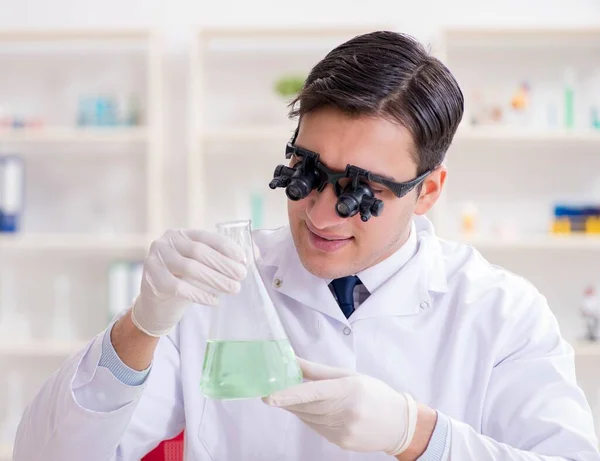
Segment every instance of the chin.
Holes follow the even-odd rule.
[[[317,261],[313,258],[307,258],[300,256],[301,261],[306,270],[317,277],[325,279],[333,279],[345,276],[346,275],[350,275],[350,273],[343,269],[335,266],[331,264],[331,261],[324,261],[326,260]]]
[[[315,248],[311,243],[309,235],[309,231],[305,224],[302,223],[296,226],[291,226],[293,240],[300,260],[305,269],[312,274],[318,277],[328,279],[334,279],[352,274],[356,264],[356,243],[352,242],[349,246],[332,253],[323,252]]]
[[[320,252],[310,247],[310,242],[303,242],[297,246],[297,251],[301,262],[305,269],[312,274],[320,278],[329,279],[333,279],[353,274],[354,264],[346,262],[350,260],[346,255],[334,255]]]
[[[300,253],[300,259],[305,269],[312,274],[318,277],[323,278],[332,278],[330,275],[331,270],[330,263],[324,260],[319,260],[316,258],[310,256],[304,255]]]

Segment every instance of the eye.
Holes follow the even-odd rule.
[[[381,185],[374,183],[367,183],[368,187],[371,189],[374,194],[381,194],[385,192],[385,190],[383,189],[381,189]]]
[[[295,166],[302,161],[301,157],[296,154],[294,154],[290,159],[290,166],[294,167]]]

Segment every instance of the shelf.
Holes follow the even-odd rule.
[[[328,52],[343,42],[357,36],[377,30],[393,30],[393,26],[386,24],[362,24],[358,26],[306,27],[210,27],[201,29],[197,35],[199,48],[208,52],[251,53],[273,52],[287,54],[292,53],[297,54],[318,53],[319,57]]]
[[[150,237],[144,234],[126,234],[117,236],[90,234],[0,234],[0,250],[34,250],[38,251],[43,250],[64,250],[97,252],[124,251],[146,251],[149,246],[150,241]]]
[[[86,347],[89,342],[87,341],[72,342],[50,341],[37,341],[33,342],[20,344],[17,343],[7,344],[0,343],[0,356],[25,357],[35,357],[50,358],[55,357],[59,358],[68,356],[81,350]],[[596,343],[590,342],[578,342],[573,344],[575,355],[582,357],[595,356],[600,357],[600,342]]]
[[[357,35],[383,29],[393,30],[393,26],[389,24],[374,24],[370,26],[365,24],[354,26],[350,25],[346,26],[318,27],[296,27],[292,26],[288,27],[239,27],[233,26],[211,27],[202,28],[199,33],[202,40],[217,38],[237,38],[235,37],[248,38],[257,37],[262,38],[285,37],[308,36],[327,36],[350,35]]]
[[[508,48],[516,48],[522,51],[524,46],[531,46],[547,48],[556,47],[569,47],[586,45],[597,48],[600,44],[600,28],[594,27],[562,28],[558,27],[550,28],[499,28],[477,27],[467,27],[463,28],[450,28],[445,30],[443,40],[448,48],[458,47],[467,49],[493,47]]]
[[[581,357],[595,357],[600,358],[600,342],[585,342],[581,341],[583,342],[574,343],[573,346],[576,356]]]
[[[490,250],[496,249],[501,250],[578,250],[600,250],[600,236],[572,235],[538,235],[536,236],[529,236],[510,238],[478,236],[469,237],[461,236],[453,240],[464,241],[479,249]]]
[[[103,142],[108,143],[124,143],[145,142],[148,138],[148,130],[144,127],[97,127],[92,128],[60,127],[49,127],[45,128],[36,128],[0,129],[0,143],[45,143],[49,142],[70,143],[76,143],[80,142],[95,143]]]
[[[151,34],[148,30],[140,29],[57,29],[14,29],[16,30],[5,29],[0,32],[0,42],[14,42],[41,41],[45,42],[52,41],[65,41],[82,40],[105,41],[142,40],[148,38]]]
[[[536,142],[595,142],[600,143],[600,130],[558,130],[554,131],[534,130],[529,130],[507,127],[481,127],[477,128],[465,127],[460,127],[457,131],[456,135],[454,139],[459,141],[463,140],[468,141],[513,141]]]
[[[0,343],[0,356],[21,357],[61,358],[62,357],[67,357],[85,347],[89,343],[82,341],[73,342],[55,341],[33,341],[35,342],[13,343]]]

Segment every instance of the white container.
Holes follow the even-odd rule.
[[[129,307],[131,303],[130,276],[130,266],[128,262],[118,261],[110,265],[108,277],[109,285],[109,304],[108,308],[109,312],[109,322],[117,315]]]
[[[5,232],[15,232],[19,230],[21,217],[23,210],[23,205],[25,174],[24,163],[21,157],[17,156],[5,156],[0,159],[0,231]]]

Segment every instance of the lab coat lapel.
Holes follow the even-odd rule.
[[[272,280],[264,280],[265,283],[271,283],[273,289],[309,308],[313,309],[348,325],[348,321],[344,316],[328,286],[327,281],[312,274],[305,269],[300,260],[288,228],[286,238],[280,238],[264,252],[271,257],[258,261],[258,265],[271,265],[277,267]]]
[[[417,221],[418,249],[414,257],[401,269],[381,286],[346,320],[329,288],[326,280],[315,276],[306,270],[299,259],[289,228],[282,228],[270,236],[265,246],[265,258],[257,261],[259,265],[277,267],[271,280],[263,280],[277,291],[305,306],[320,312],[345,324],[364,319],[385,316],[410,315],[425,311],[432,307],[432,293],[442,293],[447,291],[446,269],[439,239],[436,237],[430,222],[423,218]]]
[[[445,267],[439,241],[435,235],[421,232],[419,236],[417,252],[410,261],[366,299],[350,317],[350,323],[364,319],[385,316],[411,315],[426,311],[432,307],[432,293],[442,293],[448,291]]]

